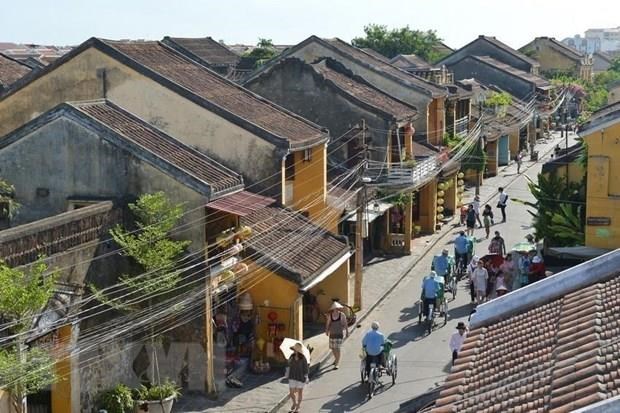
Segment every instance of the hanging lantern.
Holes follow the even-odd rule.
[[[249,238],[252,234],[252,229],[248,226],[242,226],[239,231],[240,236],[244,239],[245,239]]]
[[[462,186],[464,185],[464,181],[461,179],[459,179],[457,183],[459,185],[457,186]]]
[[[439,197],[444,197],[445,193],[443,190],[442,190],[438,192],[437,195]]]
[[[443,206],[439,206],[437,209],[438,214],[439,213],[442,213],[444,211],[444,207]]]
[[[444,215],[442,214],[438,214],[437,217],[438,220],[442,220],[444,219]]]
[[[465,176],[463,172],[459,172],[457,175],[457,178],[461,179]]]
[[[439,205],[443,205],[445,201],[444,200],[443,198],[439,198],[437,201],[438,206]]]
[[[235,274],[232,270],[228,270],[221,273],[220,280],[222,282],[226,282],[231,280],[234,278]]]
[[[440,182],[437,187],[438,187],[439,190],[441,190],[445,189],[446,185],[444,182]]]
[[[464,192],[464,188],[463,187],[460,187],[457,189],[457,193],[462,194]]]

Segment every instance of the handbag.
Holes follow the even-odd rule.
[[[497,208],[501,208],[506,206],[504,205],[500,202],[497,203]]]

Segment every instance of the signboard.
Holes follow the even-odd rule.
[[[609,226],[611,223],[611,218],[609,217],[587,217],[586,220],[586,224],[590,226]]]

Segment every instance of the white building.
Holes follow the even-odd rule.
[[[588,29],[585,33],[585,37],[576,34],[574,37],[564,39],[562,42],[582,52],[590,54],[599,51],[605,52],[616,51],[620,51],[620,27],[615,28],[604,28]]]

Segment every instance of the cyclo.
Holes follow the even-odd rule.
[[[366,359],[367,355],[365,349],[362,348],[360,368],[361,384],[368,383],[368,397],[371,399],[374,394],[375,389],[380,383],[380,379],[384,373],[391,377],[393,386],[395,384],[397,373],[397,356],[392,352],[393,344],[390,340],[385,340],[383,347],[383,365],[379,364],[375,361],[371,362],[369,374],[366,373]]]
[[[448,256],[448,249],[443,249],[442,254],[434,256],[431,266],[431,271],[435,271],[437,275],[444,278],[444,288],[451,292],[453,301],[455,299],[457,292],[457,282],[458,282],[455,271],[456,266],[455,261],[453,256]]]
[[[448,308],[447,300],[444,293],[445,289],[444,285],[445,281],[443,277],[435,275],[434,280],[436,284],[435,293],[435,299],[429,304],[427,309],[425,309],[425,301],[424,288],[422,288],[421,298],[418,307],[418,313],[419,323],[422,324],[422,317],[424,316],[427,324],[426,329],[427,328],[429,335],[432,331],[432,329],[435,324],[434,320],[436,314],[443,316],[444,320],[443,326],[447,324]]]

